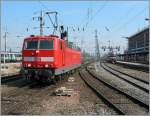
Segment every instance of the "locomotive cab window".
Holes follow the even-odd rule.
[[[34,40],[30,41],[26,41],[25,44],[24,48],[27,49],[37,49],[38,47],[38,40]]]
[[[53,47],[53,40],[32,40],[30,41],[25,41],[25,44],[24,49],[28,49],[31,50],[29,49],[33,50],[36,49],[34,50],[39,49],[49,49],[47,50],[53,49],[54,45]]]
[[[39,50],[40,49],[53,49],[53,40],[40,40]]]

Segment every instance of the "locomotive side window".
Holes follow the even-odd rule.
[[[39,49],[53,49],[53,40],[40,40],[40,44]]]
[[[36,40],[32,40],[34,41],[26,41],[25,44],[25,49],[37,49],[38,47],[38,41]]]

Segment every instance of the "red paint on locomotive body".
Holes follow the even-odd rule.
[[[42,65],[47,64],[51,65],[52,68],[54,66],[54,62],[50,61],[42,61],[43,56],[44,58],[48,57],[52,57],[56,56],[54,54],[54,49],[50,50],[46,50],[46,49],[41,50],[37,48],[38,49],[25,49],[25,44],[27,41],[46,40],[50,40],[54,41],[55,39],[56,38],[46,37],[34,36],[36,37],[29,37],[24,40],[24,42],[22,50],[22,63],[23,67],[27,67],[26,66],[29,68],[36,68],[45,67]],[[31,66],[29,67],[26,65],[31,64]]]
[[[32,70],[34,72],[38,71],[38,69],[45,69],[53,72],[53,75],[58,75],[69,71],[80,66],[81,62],[81,55],[80,51],[72,49],[68,47],[67,47],[66,43],[63,39],[59,39],[59,37],[57,36],[31,36],[24,39],[24,41],[22,51],[22,65],[24,69],[25,70],[29,72],[29,70]]]

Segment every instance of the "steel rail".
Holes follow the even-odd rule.
[[[111,67],[112,66],[108,66],[107,64],[104,65],[112,69],[113,70],[125,75],[135,79],[139,81],[142,81],[144,83],[149,84],[149,82],[145,80],[141,79],[131,75],[124,72],[123,72]]]
[[[129,80],[124,78],[117,74],[111,71],[105,67],[101,64],[101,67],[112,74],[118,77],[119,78],[120,78],[127,82],[140,89],[148,93],[149,93],[149,89],[143,87]]]
[[[20,79],[22,78],[18,78],[22,75],[18,74],[15,74],[17,75],[12,75],[4,77],[1,77],[1,82],[2,84],[5,83],[13,81]]]
[[[101,76],[97,75],[91,71],[87,68],[86,70],[90,73],[89,74],[99,81],[106,85],[107,86],[108,86],[122,94],[129,98],[140,105],[146,108],[147,109],[149,109],[149,103],[145,103],[139,99],[135,97],[134,97],[127,93],[116,87],[105,81],[100,78],[99,77]]]
[[[96,93],[98,97],[102,98],[104,101],[106,103],[110,106],[116,111],[117,111],[119,115],[125,115],[125,111],[124,113],[121,109],[120,111],[120,108],[119,108],[114,104],[106,97],[104,96],[106,95],[104,95],[94,88],[93,85],[88,82],[84,77],[84,76],[80,70],[79,74],[82,79],[88,86],[90,88]]]

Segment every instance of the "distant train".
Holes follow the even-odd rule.
[[[43,82],[48,82],[48,83],[52,82],[56,82],[57,78],[61,78],[62,75],[67,74],[71,72],[81,66],[81,51],[73,48],[69,47],[68,42],[63,39],[60,39],[59,36],[52,35],[48,36],[36,36],[32,35],[24,39],[24,41],[22,49],[22,72],[25,77],[30,80],[39,80]]]
[[[110,56],[106,58],[106,60],[107,62],[115,64],[116,62],[116,57],[114,56]]]
[[[4,61],[4,53],[5,55],[5,61],[6,63],[13,62],[17,62],[21,61],[22,57],[21,58],[21,53],[17,52],[6,52],[6,55],[5,52],[1,52],[1,63],[5,62]]]

